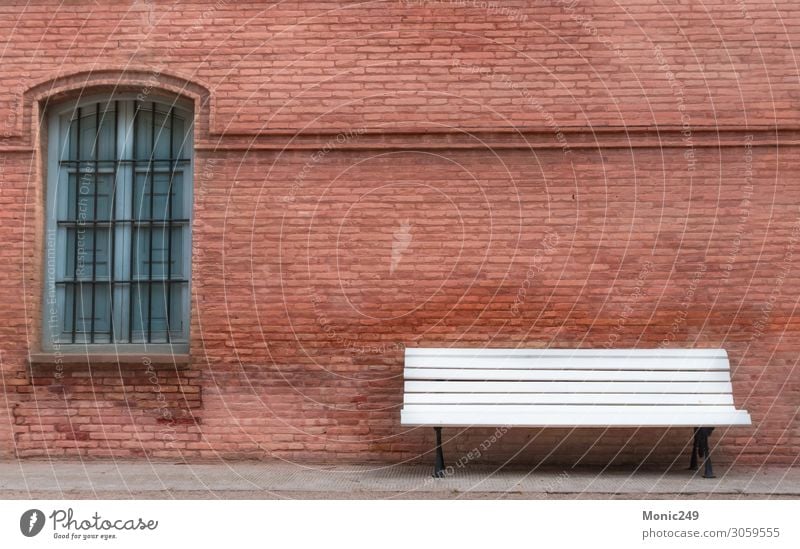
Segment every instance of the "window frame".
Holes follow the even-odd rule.
[[[135,92],[121,92],[89,95],[47,106],[44,117],[47,121],[46,132],[42,139],[46,146],[44,209],[44,249],[41,327],[41,347],[44,352],[107,354],[143,353],[162,354],[185,354],[189,352],[191,334],[192,228],[194,217],[194,165],[195,161],[194,140],[195,123],[193,103],[183,98],[164,94],[153,91],[145,97]],[[126,116],[125,125],[118,127],[115,137],[118,145],[125,145],[127,150],[119,149],[118,158],[130,157],[132,142],[129,123],[133,120],[129,102],[137,101],[144,105],[153,103],[179,113],[185,122],[183,150],[188,154],[188,161],[181,171],[183,175],[183,202],[189,220],[185,227],[182,242],[183,267],[187,281],[183,286],[184,295],[181,306],[184,330],[180,341],[152,343],[142,342],[129,343],[107,342],[98,343],[84,342],[62,342],[55,340],[59,335],[50,324],[53,307],[59,317],[58,305],[51,306],[49,300],[58,294],[55,285],[58,275],[66,260],[66,230],[60,230],[57,223],[62,201],[58,194],[59,181],[62,176],[60,160],[64,143],[63,138],[69,126],[62,124],[62,117],[73,115],[78,109],[100,103],[102,110],[115,101],[125,102]],[[49,251],[51,235],[55,235],[55,251],[51,261]],[[127,239],[128,246],[134,246],[131,231]],[[132,168],[125,168],[131,171],[123,177],[135,178]],[[121,201],[125,204],[134,197],[122,196]],[[132,277],[132,263],[128,268]],[[133,189],[128,182],[126,190]]]

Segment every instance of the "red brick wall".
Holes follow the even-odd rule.
[[[121,366],[115,363],[94,364],[91,369],[75,365],[37,364],[29,370],[26,384],[17,388],[24,396],[14,409],[16,453],[19,457],[37,456],[59,457],[68,456],[109,457],[118,456],[166,458],[175,456],[187,449],[193,449],[201,439],[200,428],[194,414],[201,406],[201,389],[198,372],[178,370],[144,360],[137,364]]]
[[[240,4],[135,2],[127,13],[115,4],[58,7],[55,1],[0,7],[0,25],[9,39],[0,68],[0,346],[4,390],[0,405],[0,452],[5,456],[283,458],[310,461],[430,459],[431,431],[400,427],[403,346],[620,347],[726,347],[732,359],[736,404],[752,412],[753,427],[719,430],[717,456],[730,464],[794,463],[800,449],[797,297],[800,217],[795,99],[798,74],[789,49],[798,39],[794,3],[686,6],[643,1],[622,8],[614,2],[507,2],[507,13],[450,1],[349,3]],[[40,101],[116,84],[148,94],[150,88],[185,94],[197,104],[191,364],[108,364],[28,365],[27,354],[38,350],[43,236],[41,146],[36,130]],[[689,430],[512,430],[482,449],[478,461],[682,464]],[[494,429],[446,430],[447,450],[453,462],[492,437]]]
[[[0,30],[11,39],[3,51],[3,81],[0,85],[0,121],[14,108],[15,97],[32,83],[82,68],[93,69],[112,66],[143,67],[186,75],[215,89],[216,125],[220,130],[246,132],[313,127],[334,129],[362,125],[395,127],[412,125],[485,127],[499,125],[538,126],[548,118],[536,108],[522,108],[526,100],[499,80],[505,77],[530,91],[560,126],[677,124],[682,121],[667,68],[674,73],[685,97],[686,110],[694,124],[798,123],[800,115],[793,104],[797,70],[792,47],[797,45],[797,30],[792,24],[800,15],[796,2],[738,2],[710,0],[698,6],[648,0],[619,3],[608,0],[502,1],[508,13],[479,7],[483,0],[470,0],[286,1],[275,4],[214,0],[165,4],[155,0],[63,4],[50,0],[34,0],[27,6],[0,6]]]

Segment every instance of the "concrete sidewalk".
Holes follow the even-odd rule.
[[[282,462],[223,462],[212,464],[180,464],[140,461],[0,461],[0,499],[82,499],[86,498],[119,499],[133,498],[226,499],[372,499],[505,498],[522,499],[553,498],[563,499],[584,498],[800,498],[800,468],[749,469],[738,467],[729,471],[719,468],[716,479],[704,479],[687,471],[586,470],[538,469],[532,472],[518,469],[497,469],[473,466],[457,470],[448,478],[432,479],[431,467],[418,465],[301,465]]]

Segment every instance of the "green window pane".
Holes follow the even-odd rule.
[[[95,335],[102,334],[109,335],[111,328],[111,305],[109,288],[108,284],[102,283],[85,283],[70,284],[65,287],[65,298],[64,333],[71,335],[74,326],[75,333],[82,336],[91,335],[93,328]],[[94,285],[94,292],[91,290]],[[94,311],[91,309],[94,304]]]
[[[110,252],[114,235],[110,228],[92,229],[80,226],[67,229],[64,277],[71,280],[74,276],[81,280],[102,279],[109,279],[111,272],[110,263],[111,259]]]
[[[169,327],[170,339],[180,338],[184,330],[182,305],[183,299],[181,285],[173,282],[157,281],[159,282],[143,282],[134,284],[132,299],[133,315],[133,341],[144,342],[149,338],[151,343],[165,342],[169,339],[167,333]]]
[[[177,227],[141,227],[134,231],[133,237],[134,257],[132,274],[134,279],[146,278],[150,277],[159,279],[168,277],[179,278],[183,276],[183,227]]]
[[[177,171],[170,178],[170,172],[164,171],[151,174],[143,171],[136,174],[133,205],[133,217],[138,220],[146,220],[153,219],[157,220],[182,219],[186,214],[183,204],[184,197],[183,186],[183,174]]]

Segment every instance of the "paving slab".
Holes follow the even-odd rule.
[[[238,497],[248,494],[254,497],[381,498],[560,497],[800,497],[800,468],[737,468],[717,471],[718,478],[706,479],[690,471],[663,471],[539,468],[532,470],[471,466],[455,470],[443,479],[432,478],[430,465],[315,465],[274,462],[169,463],[141,461],[54,461],[22,460],[0,462],[0,498],[86,497],[109,498],[136,496],[172,498]]]

